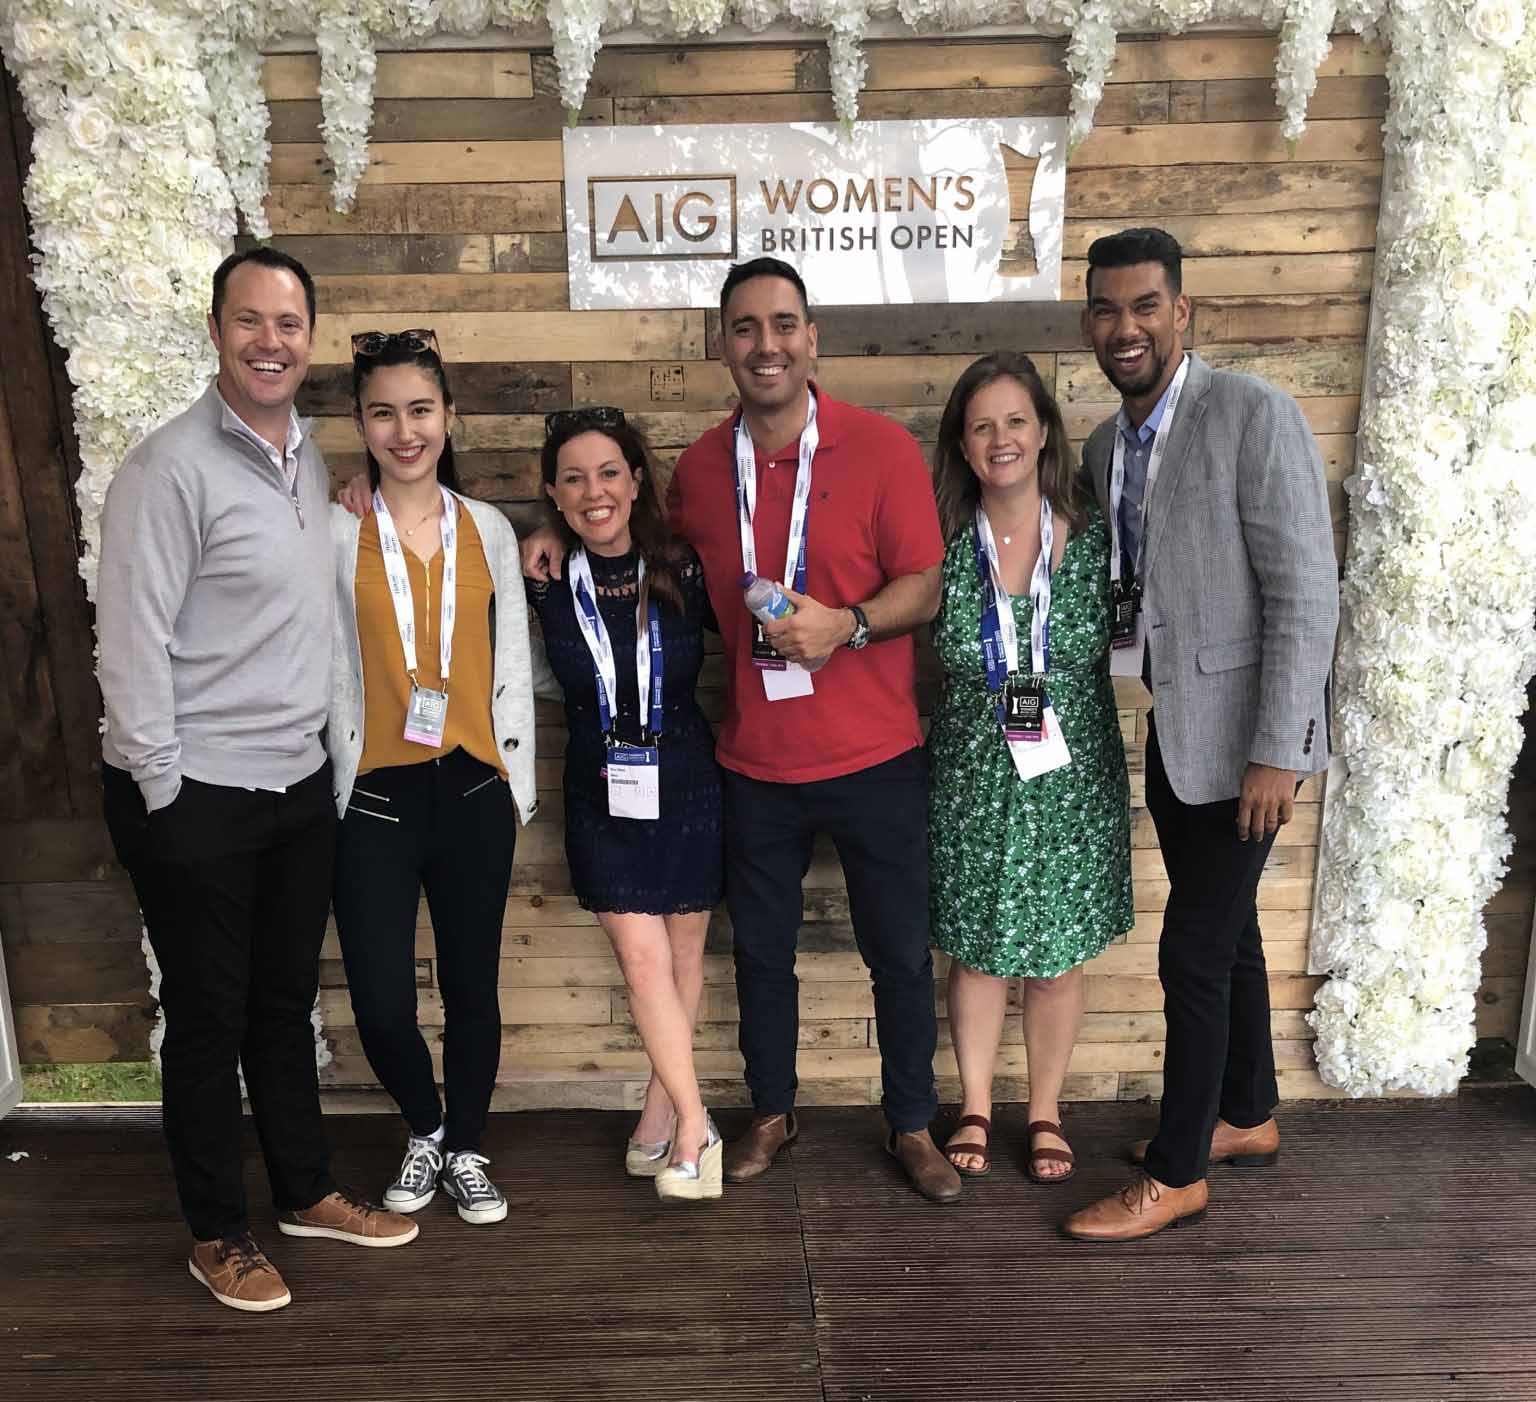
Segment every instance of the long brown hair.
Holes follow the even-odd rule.
[[[542,480],[547,487],[555,484],[559,451],[569,441],[590,431],[612,440],[637,480],[637,496],[631,508],[629,527],[634,548],[645,566],[647,590],[680,613],[685,607],[678,576],[680,544],[670,530],[656,485],[654,462],[647,444],[637,429],[615,411],[602,411],[602,422],[577,411],[561,415],[548,431],[541,453]],[[546,492],[544,505],[551,524],[568,552],[584,545]]]
[[[950,394],[941,419],[934,453],[933,480],[942,531],[946,542],[971,525],[980,496],[980,485],[965,455],[965,419],[971,398],[981,389],[1000,379],[1012,379],[1025,389],[1048,436],[1038,462],[1041,492],[1073,531],[1081,528],[1086,522],[1085,502],[1067,442],[1061,411],[1052,395],[1048,392],[1033,362],[1025,355],[999,349],[975,361],[960,375]]]

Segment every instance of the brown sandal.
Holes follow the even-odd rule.
[[[967,1115],[959,1120],[952,1132],[951,1142],[947,1142],[942,1153],[956,1171],[963,1176],[977,1178],[987,1176],[991,1170],[988,1143],[992,1124],[988,1118],[978,1115]],[[979,1127],[987,1137],[980,1145],[952,1143],[953,1135],[962,1129],[971,1126]],[[981,1168],[963,1167],[957,1160],[958,1155],[981,1159]]]
[[[1031,1122],[1026,1129],[1030,1145],[1026,1172],[1029,1178],[1036,1183],[1051,1185],[1065,1183],[1075,1175],[1075,1154],[1069,1149],[1033,1148],[1033,1139],[1036,1134],[1049,1132],[1065,1140],[1061,1125],[1050,1121],[1041,1120]],[[1037,1171],[1036,1161],[1049,1161],[1062,1162],[1068,1165],[1066,1172],[1054,1175],[1044,1175]]]

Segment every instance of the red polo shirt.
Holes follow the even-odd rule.
[[[721,630],[730,676],[726,716],[718,737],[717,758],[726,768],[766,782],[801,783],[843,776],[887,761],[923,743],[915,701],[915,653],[911,635],[871,644],[857,653],[841,647],[814,677],[814,695],[770,702],[751,658],[752,623],[738,586],[743,569],[735,492],[733,416],[701,436],[680,456],[668,493],[671,526],[701,557],[707,591]],[[819,443],[813,463],[806,536],[807,594],[829,607],[863,604],[895,577],[918,573],[942,563],[944,552],[931,481],[921,450],[906,429],[879,414],[835,400],[818,390]],[[793,440],[770,458],[758,449],[755,536],[759,574],[784,582],[790,513],[798,465],[798,442]]]

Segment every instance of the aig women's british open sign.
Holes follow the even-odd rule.
[[[924,303],[1059,299],[1065,177],[1066,118],[867,122],[851,131],[817,124],[584,127],[563,134],[571,308],[714,307],[728,263],[771,254],[793,263],[804,277],[813,301],[835,304]]]

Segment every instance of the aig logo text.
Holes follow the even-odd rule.
[[[671,177],[591,176],[588,180],[589,229],[593,262],[737,258],[736,175],[690,175]]]

